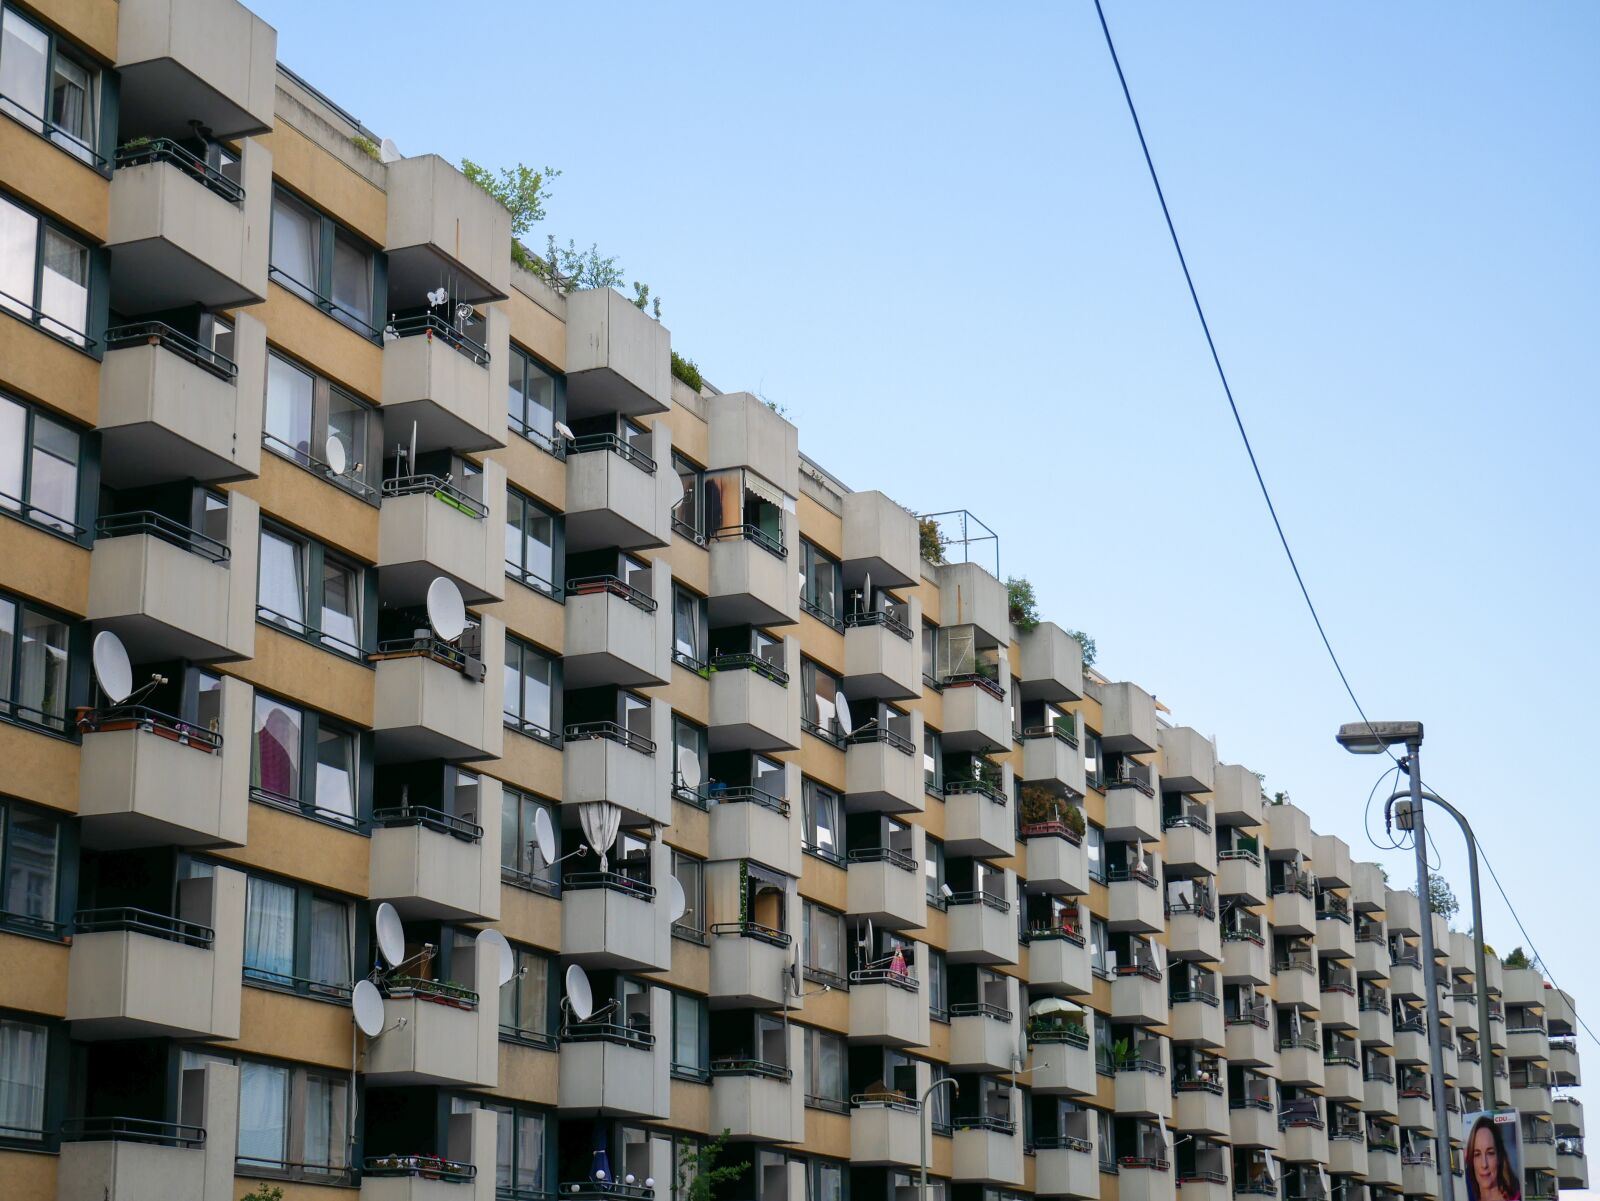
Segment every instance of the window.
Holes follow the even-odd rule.
[[[707,732],[705,728],[675,713],[673,719],[674,733],[673,796],[701,808],[706,808],[709,789],[709,761]]]
[[[945,882],[945,854],[943,841],[928,835],[925,839],[925,883],[927,900],[943,910],[945,906],[944,888]]]
[[[673,926],[673,934],[695,941],[704,941],[706,932],[705,919],[704,861],[690,854],[674,849],[672,853],[672,871],[683,890],[685,901],[685,912]]]
[[[703,545],[705,541],[704,508],[704,470],[674,452],[673,460],[683,493],[672,509],[672,519],[674,530],[699,545]]]
[[[520,733],[553,744],[559,741],[560,667],[556,660],[533,646],[508,634],[506,640],[503,712],[505,724]]]
[[[845,1172],[844,1165],[836,1161],[813,1159],[807,1163],[807,1201],[845,1201]]]
[[[806,901],[803,907],[804,936],[803,941],[803,964],[807,978],[837,987],[845,987],[847,980],[847,938],[844,914]]]
[[[673,599],[674,634],[673,661],[693,671],[702,671],[707,663],[708,621],[705,599],[679,586],[674,586]]]
[[[258,619],[337,653],[360,660],[363,652],[368,571],[309,539],[263,524],[258,565]]]
[[[314,892],[310,887],[252,874],[247,878],[244,977],[248,981],[290,989],[303,994],[347,998],[350,994],[353,970],[350,935],[351,905],[345,900]]]
[[[801,608],[838,631],[843,629],[840,604],[840,563],[810,542],[802,539],[801,546]]]
[[[1087,822],[1084,843],[1086,851],[1089,878],[1095,882],[1104,884],[1107,880],[1106,867],[1107,869],[1104,829],[1095,823]]]
[[[0,593],[0,716],[65,733],[68,698],[71,632],[68,621]]]
[[[558,455],[560,444],[555,440],[554,423],[560,419],[558,396],[564,393],[564,379],[545,368],[519,346],[511,345],[510,349],[509,370],[508,423],[512,430],[549,452]]]
[[[551,959],[545,953],[513,945],[515,969],[512,978],[499,989],[499,1021],[501,1037],[509,1041],[525,1042],[547,1047],[555,1046],[554,1001],[551,989]]]
[[[49,1032],[47,1026],[23,1020],[0,1018],[0,1138],[42,1143],[46,1136],[45,1110]]]
[[[932,1017],[941,1021],[949,1021],[949,990],[947,961],[943,951],[928,946],[926,951],[930,1012]]]
[[[839,794],[810,779],[804,781],[803,794],[804,825],[803,846],[806,851],[835,864],[843,864],[845,855],[845,848],[842,798]]]
[[[473,1097],[453,1096],[451,1100],[451,1114],[463,1114],[479,1109],[496,1114],[497,1131],[496,1196],[514,1201],[543,1198],[549,1193],[545,1185],[547,1127],[545,1113],[524,1107],[489,1102]]]
[[[36,325],[48,333],[81,348],[89,348],[89,248],[7,198],[0,196],[0,307]],[[14,13],[8,9],[4,16],[9,19]]]
[[[371,782],[361,734],[313,711],[304,710],[260,692],[255,699],[251,786],[253,799],[282,808],[297,809],[307,816],[356,827],[368,812]]]
[[[373,324],[375,313],[383,311],[385,295],[383,257],[354,235],[291,194],[278,190],[274,192],[269,276],[284,288],[317,307],[356,332],[377,342],[381,336]]]
[[[938,731],[925,727],[923,754],[925,791],[932,796],[942,796],[944,783],[942,741]]]
[[[1089,924],[1089,945],[1091,969],[1094,974],[1109,978],[1113,967],[1112,958],[1109,952],[1109,935],[1107,926],[1103,918],[1091,916]]]
[[[953,1089],[940,1087],[933,1088],[929,1096],[930,1118],[931,1129],[936,1133],[951,1134],[953,1130],[953,1108],[952,1097]],[[944,1064],[930,1064],[930,1085],[950,1077],[950,1072]],[[943,1014],[935,1014],[943,1020],[947,1020]]]
[[[248,1061],[240,1065],[238,1156],[239,1163],[251,1166],[278,1166],[288,1163],[289,1090],[290,1069],[284,1066]]]
[[[190,1093],[207,1063],[238,1063],[239,1075],[237,1163],[243,1175],[263,1170],[271,1175],[325,1181],[347,1179],[351,1102],[348,1077],[312,1068],[236,1057],[215,1051],[184,1048],[181,1060],[180,1111],[188,1122],[200,1121],[199,1098]]]
[[[782,491],[752,471],[742,468],[733,468],[707,473],[704,479],[705,527],[717,538],[746,538],[780,558],[787,555],[784,536],[785,514],[794,512],[795,502]]]
[[[376,410],[321,377],[274,353],[269,355],[262,445],[375,504],[379,498],[377,483],[381,470],[382,422]],[[346,463],[342,473],[332,470],[330,443],[337,441]]]
[[[672,1075],[696,1081],[709,1080],[709,1009],[705,998],[687,993],[673,992],[673,1045],[671,1067]]]
[[[75,520],[78,512],[80,437],[74,428],[26,405],[0,394],[0,511],[10,511],[29,521],[75,537],[83,532]]]
[[[1083,731],[1083,742],[1085,761],[1086,780],[1089,786],[1104,790],[1103,761],[1100,734],[1085,727]]]
[[[27,128],[44,136],[81,160],[98,165],[104,161],[96,151],[98,120],[98,73],[69,51],[61,40],[8,4],[0,15],[0,110]]]
[[[839,677],[810,659],[802,661],[802,724],[806,731],[841,747],[844,741],[837,714],[842,684]]]
[[[537,814],[542,811],[548,816],[556,845],[551,849],[555,858],[559,860],[561,831],[554,804],[546,800],[508,786],[503,788],[501,853],[503,881],[537,891],[554,892],[559,882],[559,864],[546,861],[536,848],[534,834]]]
[[[507,488],[506,575],[548,596],[559,597],[556,561],[556,515],[516,489]]]
[[[847,1058],[844,1038],[815,1028],[806,1030],[806,1105],[841,1112],[847,1112],[850,1093],[847,1078]]]

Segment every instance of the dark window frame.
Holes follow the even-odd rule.
[[[251,801],[300,815],[314,821],[354,833],[369,833],[375,788],[375,761],[372,732],[330,716],[294,700],[261,690],[256,690],[251,706],[251,781],[249,795]],[[296,711],[300,717],[300,757],[298,763],[301,797],[291,797],[261,787],[256,781],[259,774],[259,743],[256,725],[256,704],[263,700]],[[357,758],[355,812],[348,818],[333,811],[319,808],[315,802],[318,736],[325,726],[343,735],[351,735]]]

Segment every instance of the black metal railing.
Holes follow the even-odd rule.
[[[1011,1120],[987,1114],[955,1115],[950,1123],[955,1131],[980,1130],[1011,1135],[1015,1133],[1015,1124]]]
[[[713,672],[745,670],[753,671],[764,678],[785,688],[789,681],[789,673],[758,654],[745,652],[737,653],[718,654],[712,657],[709,666]]]
[[[1085,1138],[1064,1134],[1036,1136],[1034,1146],[1039,1150],[1067,1150],[1087,1154],[1094,1150],[1094,1142]]]
[[[981,890],[952,892],[946,899],[947,906],[952,907],[964,905],[980,904],[1002,913],[1010,912],[1010,903],[1006,898]]]
[[[870,968],[854,970],[848,975],[851,985],[886,984],[912,992],[918,991],[920,986],[919,978],[906,971],[897,971],[892,968]]]
[[[792,1080],[792,1071],[789,1067],[756,1058],[725,1057],[712,1060],[711,1069],[712,1076],[759,1076],[782,1081]]]
[[[1079,742],[1075,723],[1058,719],[1043,725],[1025,727],[1022,731],[1022,737],[1026,740],[1049,737],[1054,738],[1072,747],[1077,747]]]
[[[55,316],[33,305],[30,299],[24,299],[0,290],[0,311],[25,321],[53,337],[92,354],[99,345],[96,340],[87,336],[86,332],[74,329]]]
[[[477,1169],[473,1164],[446,1159],[438,1156],[409,1154],[398,1155],[369,1156],[362,1162],[363,1175],[375,1177],[415,1177],[454,1183],[463,1183],[475,1179]]]
[[[214,940],[214,931],[209,926],[134,907],[107,907],[81,910],[75,915],[74,928],[77,933],[120,932],[137,933],[200,948],[210,948]]]
[[[562,880],[563,890],[569,892],[601,889],[618,892],[646,901],[653,900],[657,893],[656,888],[651,884],[624,873],[594,870],[580,872],[568,871],[563,874]]]
[[[101,516],[96,523],[96,537],[109,539],[142,534],[151,536],[218,564],[227,564],[232,554],[226,543],[202,533],[154,511],[142,510]]]
[[[624,1023],[590,1019],[583,1022],[572,1022],[562,1027],[559,1037],[562,1042],[572,1043],[595,1042],[608,1042],[643,1048],[654,1046],[656,1040],[654,1035],[649,1029]]]
[[[385,640],[378,643],[373,659],[377,661],[386,659],[420,657],[429,659],[458,671],[465,673],[468,657],[460,647],[437,638],[430,631],[417,636]]]
[[[1010,1009],[987,1002],[959,1002],[949,1005],[949,1013],[951,1018],[979,1016],[1005,1022],[1011,1021],[1014,1015]]]
[[[155,163],[163,163],[173,166],[231,204],[242,205],[246,193],[239,183],[177,143],[165,138],[146,139],[142,138],[125,143],[116,153],[115,166],[119,169]]]
[[[874,725],[873,727],[856,730],[848,737],[847,742],[852,745],[885,744],[908,756],[916,753],[916,747],[912,740],[904,734],[882,725]]]
[[[876,609],[869,611],[857,611],[847,614],[844,619],[844,626],[852,628],[880,626],[909,642],[913,638],[914,632],[908,624],[890,610]]]
[[[808,598],[802,593],[799,598],[799,606],[802,611],[837,632],[842,632],[845,628],[845,623],[836,612],[822,607]]]
[[[237,378],[238,368],[234,361],[167,324],[159,321],[143,321],[114,327],[106,330],[104,336],[105,348],[107,352],[144,345],[158,346],[225,380],[231,381]]]
[[[382,482],[382,494],[387,497],[431,494],[439,501],[475,519],[485,519],[489,513],[489,508],[484,502],[468,494],[447,478],[432,474],[419,474],[392,478]]]
[[[613,453],[647,474],[654,474],[657,468],[655,460],[620,436],[612,433],[597,433],[580,436],[571,440],[567,452],[569,457],[588,453],[607,452]]]
[[[612,720],[569,724],[564,731],[565,742],[570,743],[601,739],[616,742],[630,749],[646,755],[654,755],[657,744],[651,739],[636,733]]]
[[[787,932],[752,921],[739,921],[712,924],[711,933],[716,936],[747,937],[762,941],[778,947],[789,947],[794,938]]]
[[[375,809],[370,817],[373,826],[383,828],[418,826],[438,832],[448,834],[467,842],[478,842],[483,836],[482,826],[434,807],[407,805]]]
[[[206,1130],[201,1126],[126,1116],[68,1117],[61,1122],[61,1139],[65,1142],[135,1142],[172,1147],[191,1148],[205,1146]]]
[[[83,708],[76,711],[75,722],[80,733],[85,734],[133,730],[154,734],[207,753],[213,753],[221,748],[223,741],[221,734],[207,728],[142,705],[120,705],[101,708]]]
[[[1003,805],[1007,804],[1007,795],[996,779],[982,777],[976,778],[969,777],[955,780],[947,780],[944,786],[944,794],[946,798],[962,795],[980,795],[996,804]]]
[[[332,465],[301,446],[292,445],[272,432],[263,432],[262,445],[279,456],[287,459],[323,478],[330,483],[360,497],[369,503],[378,504],[381,499],[380,490],[365,479],[353,473],[354,468],[348,468],[342,473],[335,471]]]
[[[940,690],[963,687],[977,687],[1002,702],[1005,698],[1005,692],[998,680],[983,672],[954,673],[940,679]]]
[[[727,541],[746,540],[781,559],[787,558],[787,549],[781,540],[759,526],[747,524],[723,526],[709,534],[709,541]]]
[[[368,317],[329,297],[324,296],[312,286],[296,278],[276,265],[269,263],[269,279],[322,311],[357,334],[380,346],[383,342],[382,331],[372,324]]]
[[[383,994],[391,999],[415,998],[466,1009],[476,1009],[480,999],[476,991],[452,983],[412,976],[387,976],[381,983]]]
[[[918,862],[914,857],[901,851],[886,847],[864,847],[850,850],[847,855],[847,862],[852,863],[885,863],[905,871],[915,873],[918,869]]]
[[[384,334],[399,339],[418,336],[441,340],[479,366],[487,366],[490,361],[490,354],[486,347],[470,338],[438,316],[431,313],[421,315],[394,319],[385,326]]]
[[[658,607],[657,601],[647,593],[629,584],[614,574],[599,574],[569,579],[566,584],[565,593],[568,600],[584,595],[607,594],[618,597],[646,613],[654,613]]]

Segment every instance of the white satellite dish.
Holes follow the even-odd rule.
[[[361,980],[353,987],[351,999],[354,1019],[357,1026],[369,1039],[376,1036],[383,1030],[384,1008],[382,996],[376,985],[371,980]]]
[[[132,667],[125,647],[118,636],[107,629],[97,634],[92,644],[92,666],[97,681],[101,689],[113,704],[121,704],[132,692]]]
[[[850,713],[849,702],[842,689],[838,689],[836,700],[836,713],[838,724],[843,735],[848,738],[853,732],[853,723]]]
[[[397,161],[404,157],[392,139],[386,137],[382,139],[380,150],[380,161],[385,164]]]
[[[564,439],[568,441],[576,441],[576,436],[571,427],[561,421],[555,421],[554,426],[555,432]]]
[[[325,444],[324,453],[325,461],[333,475],[340,476],[344,474],[348,464],[346,452],[342,442],[335,436],[329,436]]]
[[[538,809],[535,813],[533,838],[534,848],[547,865],[555,861],[555,837],[550,817],[546,810]]]
[[[503,987],[515,973],[515,957],[511,946],[503,934],[493,929],[485,929],[479,933],[476,940],[479,945],[490,945],[497,949],[499,960],[498,983]]]
[[[443,641],[452,642],[462,634],[466,627],[466,616],[463,598],[454,582],[447,577],[441,576],[434,579],[427,590],[426,607],[429,622],[435,634]]]
[[[576,1019],[580,1022],[587,1021],[593,1012],[593,997],[590,982],[582,967],[576,963],[568,967],[565,978],[568,1004]]]
[[[865,572],[862,588],[862,598],[861,611],[868,614],[873,610],[872,597],[872,578],[870,572]]]
[[[669,912],[669,924],[678,922],[687,911],[687,899],[680,881],[675,877],[671,877],[669,881],[669,893],[670,897]]]
[[[383,901],[377,908],[374,920],[379,952],[390,967],[398,965],[405,958],[405,945],[404,932],[400,917],[392,904]]]
[[[680,767],[680,773],[684,785],[691,790],[698,789],[703,780],[703,775],[697,755],[686,760]]]

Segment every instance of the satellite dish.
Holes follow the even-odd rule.
[[[576,441],[576,436],[570,427],[565,423],[559,420],[554,422],[554,428],[556,433],[566,440],[571,441]]]
[[[565,978],[568,1003],[574,1015],[579,1022],[587,1021],[593,1012],[593,998],[591,986],[586,973],[580,965],[573,964],[568,967]]]
[[[535,811],[533,839],[535,849],[547,865],[555,861],[555,838],[551,820],[547,811],[542,808]]]
[[[361,980],[354,985],[351,999],[355,1025],[369,1038],[375,1037],[383,1030],[384,1014],[383,999],[377,986],[371,980]]]
[[[383,901],[377,908],[374,921],[379,951],[386,963],[393,968],[405,958],[405,944],[403,927],[399,916],[392,904]]]
[[[703,775],[697,754],[684,762],[679,769],[684,785],[691,790],[697,789],[703,781]]]
[[[494,946],[497,950],[499,958],[498,985],[503,986],[515,975],[515,957],[511,946],[503,934],[494,929],[485,929],[479,933],[476,940],[478,944]]]
[[[841,732],[845,737],[849,737],[853,732],[853,725],[848,700],[842,689],[837,690],[836,713],[837,719]]]
[[[865,572],[862,588],[862,602],[861,611],[869,613],[873,610],[872,599],[872,578],[870,572]]]
[[[466,627],[466,617],[463,598],[454,582],[444,575],[435,578],[429,586],[426,598],[426,607],[429,623],[436,635],[445,642],[451,642],[460,636]]]
[[[404,157],[392,139],[386,137],[382,139],[380,150],[380,161],[385,164],[397,161]]]
[[[329,436],[325,445],[324,458],[332,474],[336,476],[343,476],[348,465],[346,452],[342,442],[335,436]]]
[[[687,910],[687,899],[680,881],[675,876],[670,878],[669,891],[670,898],[669,911],[669,923],[675,923],[683,917]]]
[[[132,690],[132,667],[125,647],[118,636],[107,629],[97,634],[92,645],[92,663],[95,676],[99,686],[113,704],[121,704],[129,695]]]

